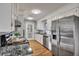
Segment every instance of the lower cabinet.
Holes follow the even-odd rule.
[[[43,35],[37,34],[35,34],[35,40],[39,42],[39,43],[43,45]]]

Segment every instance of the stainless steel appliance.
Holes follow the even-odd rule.
[[[74,55],[75,50],[74,52],[75,45],[74,47],[74,45],[75,41],[73,36],[74,34],[73,35],[74,31],[73,29],[74,27],[74,22],[73,18],[75,16],[63,18],[60,20],[59,21],[59,55],[63,56],[62,55],[70,56]]]
[[[79,47],[78,49],[79,45],[78,43],[79,41],[79,17],[75,16],[68,16],[70,17],[65,17],[55,21],[52,21],[52,32],[51,30],[52,34],[52,40],[51,38],[52,44],[51,42],[52,46],[52,51],[56,52],[55,53],[55,55],[60,56],[68,56],[79,55],[79,50],[78,52]]]
[[[5,35],[1,35],[0,37],[1,43],[1,47],[5,46],[7,44],[6,40],[6,36]]]
[[[6,45],[7,45],[7,40],[11,35],[12,37],[12,32],[8,33],[4,33],[0,35],[0,46],[2,47]]]

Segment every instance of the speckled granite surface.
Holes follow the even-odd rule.
[[[23,44],[19,45],[14,45],[2,47],[0,47],[0,56],[23,56],[32,55],[32,49],[27,45],[29,44]]]

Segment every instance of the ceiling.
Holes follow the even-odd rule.
[[[38,20],[53,12],[65,5],[68,3],[19,3],[17,4],[16,5],[17,15],[22,15],[25,19],[30,16],[34,18],[33,20]],[[32,8],[33,9],[38,9],[42,11],[42,13],[36,15],[31,13]]]

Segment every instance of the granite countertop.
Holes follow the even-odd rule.
[[[32,49],[30,48],[28,40],[23,40],[22,38],[20,39],[17,40],[17,39],[12,40],[14,39],[10,40],[9,38],[10,41],[7,41],[7,42],[6,46],[2,47],[0,47],[0,56],[20,56],[18,55],[23,56],[32,55]],[[1,35],[4,34],[3,32]]]
[[[18,55],[23,56],[31,55],[32,54],[32,50],[29,46],[28,44],[23,44],[19,45],[13,45],[2,47],[0,47],[0,56],[20,56]]]

